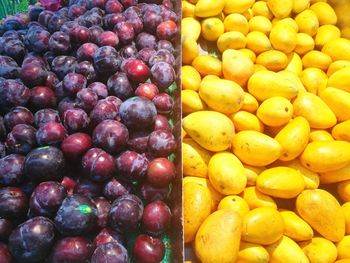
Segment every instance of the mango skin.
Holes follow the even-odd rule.
[[[301,241],[310,240],[313,236],[314,234],[312,229],[308,223],[307,223],[295,213],[291,211],[285,210],[280,212],[280,213],[283,218],[285,225],[284,235],[285,235],[297,242]]]
[[[336,260],[337,256],[337,250],[335,245],[330,241],[324,238],[320,237],[315,237],[308,241],[302,242],[301,241],[300,245],[303,250],[305,254],[309,259],[311,263],[316,262],[332,263]]]

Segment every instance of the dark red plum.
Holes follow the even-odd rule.
[[[32,87],[44,84],[47,78],[48,74],[45,68],[44,68],[40,65],[32,63],[28,63],[23,66],[22,67],[20,74],[21,79],[24,83],[30,87]]]
[[[131,7],[132,6],[136,6],[138,4],[138,0],[122,0],[120,1],[124,7],[125,8]]]
[[[178,28],[176,23],[173,21],[172,20],[168,20],[168,21],[163,22],[157,26],[156,33],[157,33],[157,37],[162,40],[172,40],[176,36],[178,32]]]
[[[13,225],[11,221],[7,219],[1,218],[0,219],[0,240],[7,240],[12,231]],[[0,257],[1,259],[1,255]]]
[[[61,239],[56,242],[52,250],[52,253],[50,257],[50,263],[83,263],[88,262],[92,254],[94,249],[92,244],[84,237],[80,236],[74,237],[66,237]]]
[[[58,9],[62,7],[61,2],[46,0],[47,1],[42,1],[42,3],[43,7],[47,10],[53,11],[57,11]]]
[[[144,32],[143,32],[139,34],[138,35],[136,39],[136,44],[139,50],[145,48],[150,48],[155,49],[157,44],[157,42],[156,37],[151,34]]]
[[[157,44],[157,50],[164,49],[165,49],[171,52],[171,53],[175,52],[174,46],[173,45],[170,41],[166,40],[159,40]]]
[[[117,23],[114,28],[114,31],[117,32],[119,39],[122,44],[128,44],[132,42],[135,37],[135,32],[133,27],[130,23],[123,21],[118,23]]]
[[[98,46],[96,44],[92,43],[83,43],[85,44],[81,45],[77,51],[77,60],[80,61],[93,61],[93,56],[96,51],[98,48]]]
[[[12,187],[4,187],[0,189],[0,217],[10,219],[19,219],[26,215],[26,213],[28,209],[28,200],[25,194],[20,188]]]
[[[175,152],[176,148],[176,143],[174,135],[169,131],[167,130],[156,130],[150,134],[148,142],[148,148],[151,153],[155,156],[160,157],[165,157],[169,155],[174,152]]]
[[[172,215],[171,212],[170,208],[162,201],[154,201],[145,206],[143,215],[142,220],[143,229],[149,234],[153,236],[159,236],[169,227],[171,220]]]
[[[95,126],[105,120],[115,120],[119,118],[119,113],[118,115],[119,110],[117,106],[112,102],[107,100],[108,97],[99,101],[98,102],[90,113],[90,119],[93,126]]]
[[[70,160],[76,161],[80,160],[85,153],[91,148],[92,144],[92,142],[91,138],[88,134],[82,133],[75,133],[65,138],[61,145],[61,148],[65,156]]]
[[[98,42],[98,36],[103,32],[105,31],[99,26],[95,25],[96,26],[91,26],[89,29],[89,37],[91,42],[97,44]]]
[[[51,181],[46,181],[48,182],[43,182],[38,185],[34,190],[31,196],[29,204],[30,210],[34,215],[39,216],[43,216],[53,218],[61,205],[67,194],[66,189],[59,182]]]
[[[113,74],[117,72],[121,63],[121,59],[118,55],[116,49],[110,46],[103,46],[96,50],[96,51],[93,57],[93,62],[96,70],[100,73],[108,76]]]
[[[70,134],[71,133],[72,133],[86,130],[90,122],[90,121],[89,117],[85,111],[79,108],[72,108],[74,109],[69,109],[64,112],[63,117],[63,122],[64,126]]]
[[[115,48],[118,46],[119,42],[119,40],[118,35],[111,31],[106,31],[102,33],[101,33],[98,38],[98,44],[100,47],[105,46],[111,46]]]
[[[50,37],[51,36],[49,32],[40,28],[34,27],[32,27],[28,32],[25,37],[25,41],[24,42],[28,50],[38,53],[43,53],[47,51],[48,49],[48,44]],[[51,16],[50,20],[51,22],[52,18]]]
[[[86,88],[81,90],[77,93],[76,100],[76,106],[80,108],[87,112],[90,112],[98,102],[98,95],[91,89],[93,88]]]
[[[129,194],[129,189],[128,191],[127,187],[120,183],[117,179],[113,178],[108,182],[106,183],[103,190],[103,194],[108,200],[113,201],[119,197],[120,196],[127,194]]]
[[[72,195],[77,184],[75,180],[73,178],[66,176],[62,179],[61,183],[63,187],[64,186],[65,190],[66,188],[67,193],[69,196]]]
[[[154,100],[153,99],[159,92],[157,86],[152,83],[148,82],[147,82],[139,85],[135,91],[135,95],[139,96],[144,97],[150,100]]]
[[[108,0],[105,4],[104,8],[107,14],[116,13],[121,13],[124,9],[122,4],[117,0]]]
[[[3,49],[2,53],[7,56],[12,57],[16,62],[21,63],[26,53],[26,49],[25,46],[21,40],[17,39],[5,39],[5,40],[1,48]]]
[[[44,217],[35,217],[30,219],[17,227],[11,234],[9,238],[9,247],[10,251],[14,258],[20,262],[38,262],[44,260],[54,243],[55,235],[54,225],[53,225],[52,221]]]
[[[10,133],[8,133],[6,141],[6,145],[7,151],[10,153],[21,154],[26,154],[30,152],[36,145],[36,139],[35,135],[36,133],[36,129],[29,125],[25,124],[19,124],[14,127]]]
[[[111,14],[108,14],[103,17],[104,27],[110,30],[112,30],[118,23],[126,21],[126,19],[122,13],[115,13]],[[119,33],[118,36],[119,38]],[[115,31],[114,29],[113,31]]]
[[[24,163],[25,157],[21,155],[17,154],[10,154],[5,157],[0,159],[0,184],[4,186],[13,186],[18,184],[22,182]]]
[[[74,72],[76,64],[76,58],[71,56],[57,56],[52,62],[52,70],[58,77],[61,81],[68,73],[70,73]]]
[[[132,16],[128,16],[128,15],[125,11],[124,14],[127,19],[127,23],[128,21],[132,26],[134,30],[135,34],[138,34],[142,32],[143,28],[144,28],[142,19],[138,16],[134,17]],[[129,9],[133,7],[128,8]]]
[[[24,59],[22,64],[22,68],[25,65],[29,64],[41,66],[43,68],[47,70],[49,69],[49,66],[43,57],[40,56],[35,53],[28,53]]]
[[[123,122],[128,128],[141,129],[145,129],[149,127],[153,126],[155,120],[156,114],[156,109],[153,103],[149,100],[143,97],[133,97],[123,102],[119,109],[121,118]]]
[[[52,108],[56,106],[57,100],[55,93],[51,88],[43,86],[37,86],[32,89],[31,90],[31,97],[29,101],[30,106],[35,110],[39,110],[45,108]]]
[[[44,124],[50,122],[61,122],[60,119],[58,111],[48,108],[46,109],[42,109],[38,111],[34,114],[34,123],[35,127],[39,128],[40,127]]]
[[[11,263],[12,261],[12,257],[10,252],[6,244],[2,243],[0,243],[0,263]]]
[[[151,11],[153,10],[149,10],[144,13],[143,18],[145,30],[151,33],[155,33],[158,25],[162,22],[163,22],[163,20],[159,12]]]
[[[79,178],[76,185],[74,189],[74,194],[79,194],[86,197],[92,198],[100,196],[102,192],[102,185],[85,178]],[[96,214],[97,216],[97,211]]]
[[[63,88],[69,95],[74,97],[77,93],[78,92],[86,87],[87,83],[87,81],[86,79],[83,75],[75,73],[68,73],[63,79]]]
[[[78,21],[68,21],[66,22],[61,26],[60,31],[65,33],[69,35],[70,32],[72,28],[73,28],[79,25],[77,22]]]
[[[45,10],[43,11],[39,14],[38,21],[40,24],[46,27],[48,23],[48,22],[50,19],[54,14],[53,12],[48,10]]]
[[[59,146],[63,140],[67,137],[67,132],[64,127],[61,123],[53,122],[49,122],[44,124],[40,127],[39,128],[36,133],[36,140],[38,145],[41,146]]]
[[[101,149],[97,148],[92,148],[83,156],[82,161],[82,167],[84,172],[93,180],[98,182],[102,182],[107,181],[115,175],[116,170],[116,166],[114,158],[106,152]]]
[[[81,44],[89,42],[90,36],[89,29],[86,27],[82,26],[78,26],[73,28],[72,28],[70,32],[70,39],[74,46],[75,45],[81,45]]]
[[[85,7],[81,5],[74,4],[69,7],[68,16],[70,19],[74,19],[82,15],[86,12],[86,8]]]
[[[36,182],[52,181],[60,181],[63,177],[65,171],[66,163],[63,153],[58,149],[54,147],[49,146],[45,147],[38,148],[32,151],[26,156],[24,170],[24,174],[32,180]]]
[[[95,238],[93,243],[95,247],[98,247],[105,244],[112,242],[117,242],[124,245],[125,243],[125,237],[124,237],[119,233],[108,228],[103,228],[97,235]]]
[[[49,49],[56,54],[63,54],[68,53],[71,47],[70,44],[70,40],[69,35],[63,32],[59,31],[60,32],[56,32],[50,37],[49,44]]]
[[[128,142],[127,144],[129,149],[132,150],[133,150],[139,153],[145,153],[148,149],[147,145],[148,143],[149,133],[147,132],[142,131],[138,132],[132,132],[129,137],[130,137]]]
[[[147,182],[146,182],[142,185],[141,190],[141,194],[144,199],[149,203],[149,202],[158,201],[156,200],[162,201],[166,200],[169,196],[170,192],[170,188],[168,186],[164,187],[155,187],[149,183]]]
[[[109,224],[112,229],[118,232],[123,233],[129,233],[134,232],[138,228],[141,221],[143,212],[143,208],[142,201],[135,195],[130,194],[126,194],[117,198],[113,203],[109,215]]]
[[[176,173],[176,169],[174,164],[172,162],[165,158],[157,158],[155,159],[149,163],[148,169],[146,177],[147,181],[152,185],[156,187],[166,187],[168,186],[170,182],[172,182],[175,177]]]
[[[97,77],[96,71],[95,70],[91,62],[87,61],[83,61],[78,64],[77,64],[75,69],[75,73],[82,75],[86,78],[88,84],[89,83],[96,81]]]
[[[57,12],[50,18],[50,19],[47,26],[48,30],[52,33],[59,31],[62,25],[69,21],[69,18],[66,16]],[[59,10],[62,11],[63,9]]]
[[[132,7],[128,7],[124,12],[124,15],[129,18],[130,16],[130,18],[134,18],[141,17],[142,16],[141,11],[141,9],[139,7],[135,6],[130,6]]]
[[[122,68],[123,72],[125,72],[130,80],[133,82],[137,83],[144,82],[148,79],[150,75],[150,71],[147,65],[142,61],[138,59],[131,58],[124,61],[123,60]]]
[[[162,14],[163,21],[168,22],[166,21],[171,21],[176,23],[178,21],[178,17],[176,13],[168,8],[164,5],[162,5],[160,6],[161,12],[161,16]]]
[[[25,106],[28,101],[30,97],[30,90],[21,82],[17,80],[8,79],[3,82],[0,86],[0,106],[4,107],[8,107],[10,108],[14,106]]]
[[[129,262],[127,250],[119,243],[117,242],[111,242],[100,246],[96,248],[96,249],[93,254],[91,259],[91,263],[102,263],[106,262],[111,263],[125,263]]]
[[[136,180],[139,181],[143,179],[146,174],[148,165],[148,161],[146,157],[145,156],[133,151],[125,151],[116,159],[116,163],[118,172],[119,179],[120,178],[125,181],[131,182]]]
[[[154,127],[154,130],[161,130],[172,131],[172,128],[168,120],[165,116],[157,114]]]
[[[70,97],[64,97],[59,103],[57,108],[61,119],[63,119],[63,115],[65,111],[69,109],[73,109],[77,107],[76,102],[75,100]]]
[[[111,94],[121,99],[121,100],[125,100],[133,95],[134,92],[131,84],[126,74],[125,73],[117,72],[108,79],[107,84],[108,89],[110,94]]]
[[[111,206],[111,205],[108,200],[103,197],[97,197],[93,198],[93,201],[96,206],[97,216],[97,227],[100,229],[106,228],[108,220],[108,216]]]
[[[168,88],[175,80],[175,72],[172,66],[169,64],[165,62],[159,62],[155,64],[154,64],[151,69],[151,78],[152,80],[159,88],[164,89]]]
[[[107,87],[104,83],[98,82],[94,82],[89,85],[88,88],[91,88],[97,95],[99,99],[103,99],[107,97],[108,95],[108,91]]]
[[[144,48],[142,49],[138,52],[136,57],[141,60],[145,63],[148,64],[148,63],[150,59],[156,52],[153,48]]]
[[[32,125],[34,121],[33,114],[28,109],[24,107],[19,106],[14,108],[4,116],[4,123],[6,127],[8,130],[12,130],[12,128],[18,124],[25,124]]]
[[[172,112],[174,107],[174,102],[172,97],[166,93],[160,93],[155,96],[152,101],[156,107],[158,113],[161,114],[168,114]]]
[[[123,124],[117,121],[113,120],[105,120],[96,126],[93,132],[92,139],[94,145],[101,148],[111,154],[115,154],[119,152],[125,148],[127,142],[129,137],[128,130]]]
[[[10,57],[6,56],[0,56],[0,77],[7,78],[5,79],[12,78],[16,78],[19,76],[19,72],[20,68],[19,69],[18,65],[15,60]]]
[[[77,19],[79,24],[79,25],[84,26],[88,28],[95,26],[102,26],[103,24],[102,14],[101,16],[100,13],[101,12],[92,12],[93,8]],[[103,11],[100,9],[99,9],[99,10]],[[93,40],[92,42],[94,42]]]
[[[175,65],[175,60],[174,56],[171,52],[166,49],[161,49],[157,51],[156,52],[150,59],[149,62],[149,66],[151,67],[155,64],[159,62],[165,62],[169,64],[174,67]]]
[[[96,213],[96,207],[90,198],[78,194],[74,194],[65,198],[55,217],[55,225],[59,232],[63,235],[75,235],[88,234],[95,226],[97,218]]]
[[[55,73],[54,73],[50,71],[49,70],[44,86],[46,86],[52,89],[54,89],[55,85],[59,83],[59,80]]]
[[[136,262],[141,263],[157,263],[161,262],[164,257],[165,253],[165,246],[161,239],[156,238],[146,235],[139,235],[136,239],[134,243],[132,252]]]
[[[100,8],[104,8],[106,3],[106,0],[92,0],[92,6]]]

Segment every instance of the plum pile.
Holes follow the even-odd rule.
[[[174,39],[178,34],[177,17],[171,0],[74,0],[66,1],[42,0],[40,5],[31,7],[27,15],[18,18],[7,18],[0,26],[0,262],[37,263],[125,263],[130,262],[159,263],[165,258],[167,236],[172,220],[172,212],[168,204],[176,169],[171,157],[178,148],[170,119],[173,113],[174,103],[172,96],[176,77]]]

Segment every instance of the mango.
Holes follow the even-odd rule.
[[[297,242],[301,241],[310,240],[313,236],[314,234],[312,229],[308,223],[307,223],[295,213],[291,211],[290,211],[285,210],[280,212],[281,215],[283,219],[285,227],[284,231],[284,235],[292,239]]]
[[[300,244],[305,254],[308,258],[310,262],[310,263],[323,262],[328,263],[332,263],[336,260],[337,256],[337,250],[335,245],[330,241],[324,238],[320,237],[316,237],[309,240],[311,241],[301,242]]]

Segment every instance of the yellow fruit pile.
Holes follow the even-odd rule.
[[[258,263],[272,262],[276,263],[305,262],[317,263],[350,262],[350,40],[343,38],[350,36],[350,16],[348,11],[339,21],[335,11],[350,10],[350,1],[340,0],[321,1],[313,0],[182,0],[183,9],[182,32],[183,65],[182,71],[183,145],[184,222],[185,242],[192,247],[198,259],[204,263]]]

